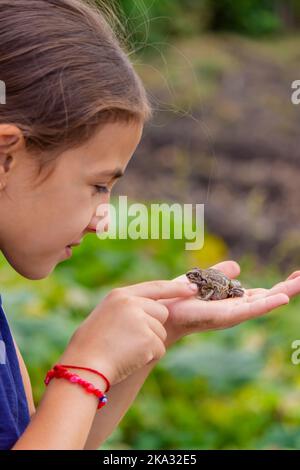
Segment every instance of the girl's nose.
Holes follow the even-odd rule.
[[[86,232],[89,233],[96,233],[96,228],[88,227],[87,226]]]
[[[86,228],[85,232],[88,233],[96,233],[97,228],[97,224],[99,220],[98,219],[97,217],[93,216],[93,217],[90,221],[90,222]]]
[[[88,227],[86,230],[87,233],[96,233],[97,231],[97,229],[96,228]],[[103,231],[106,232],[108,231],[109,225],[107,222],[103,228]]]
[[[102,220],[102,223],[98,228],[101,232],[107,232],[109,227],[109,216],[106,216],[104,221],[102,218],[103,217],[95,216],[91,221],[86,230],[87,233],[95,233],[97,232],[97,227],[100,221]]]

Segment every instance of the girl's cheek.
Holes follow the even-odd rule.
[[[76,204],[74,199],[72,206],[72,213],[73,225],[79,225],[82,227],[82,231],[87,230],[92,228],[96,230],[97,225],[102,218],[100,215],[107,212],[107,208],[105,207],[110,201],[110,193],[106,194],[88,194],[84,199],[78,200]],[[66,214],[68,218],[72,214],[67,214]],[[109,222],[109,218],[106,218],[106,222]]]

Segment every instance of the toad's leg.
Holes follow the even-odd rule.
[[[244,294],[244,290],[241,285],[241,283],[237,280],[231,280],[230,283],[229,288],[228,297],[242,297]]]
[[[228,295],[230,297],[240,297],[244,296],[244,292],[243,288],[239,287],[234,287],[229,290]]]
[[[202,287],[201,292],[200,290],[200,295],[198,296],[201,300],[205,300],[206,301],[210,300],[212,296],[214,293],[214,289],[212,288],[208,288]]]

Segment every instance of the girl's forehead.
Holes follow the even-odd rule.
[[[84,147],[83,149],[86,153],[91,161],[96,165],[99,163],[105,164],[101,171],[105,171],[109,172],[116,168],[120,168],[120,172],[124,166],[131,157],[139,143],[142,135],[143,126],[135,124],[114,123],[105,125],[103,129],[96,133]]]
[[[118,123],[116,122],[107,124],[97,132],[87,141],[81,145],[67,150],[60,155],[58,163],[58,171],[75,173],[85,177],[94,177],[105,178],[105,181],[120,178],[124,173],[126,168],[140,141],[142,133],[143,126],[136,123]]]

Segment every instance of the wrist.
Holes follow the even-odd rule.
[[[96,396],[98,400],[98,404],[97,409],[103,408],[107,402],[107,397],[104,393],[109,389],[110,385],[103,376],[106,386],[100,385],[101,388],[99,388],[99,383],[95,387],[95,382],[93,383],[89,381],[75,373],[70,371],[69,369],[73,369],[86,370],[76,366],[74,368],[71,365],[55,364],[52,369],[48,371],[44,380],[45,385],[48,386],[52,379],[56,379],[65,380],[69,382],[73,385],[79,386],[83,388],[88,394]],[[89,370],[89,372],[94,372],[97,376],[99,373],[93,370]]]
[[[86,370],[78,369],[72,367],[72,369],[69,369],[72,374],[76,374],[82,379],[89,382],[96,388],[100,390],[104,393],[105,393],[107,388],[107,384],[105,380],[96,374],[92,372]],[[80,365],[78,364],[76,363],[76,365]]]
[[[96,370],[102,374],[107,378],[112,386],[115,380],[115,375],[112,369],[109,364],[105,362],[100,360],[96,360],[90,356],[78,353],[72,349],[72,351],[66,350],[60,358],[58,362],[60,364],[64,364],[81,367],[85,367]],[[100,376],[90,371],[80,369],[72,368],[72,371],[80,376],[84,379],[92,382],[95,386],[98,384],[100,389],[104,388],[105,389],[107,385],[106,381]]]

